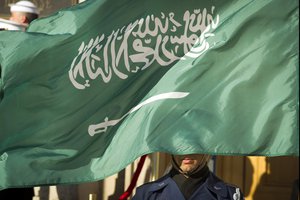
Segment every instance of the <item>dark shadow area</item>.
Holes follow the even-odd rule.
[[[291,195],[290,200],[299,200],[299,178],[297,179],[293,182]]]
[[[253,182],[253,178],[252,178],[254,174],[254,168],[249,158],[247,157],[245,157],[244,164],[245,169],[244,171],[245,175],[244,176],[244,184],[243,191],[242,191],[244,195],[245,198],[249,196],[251,188],[251,186]],[[246,177],[247,175],[247,178],[245,178]],[[247,179],[247,182],[246,180]]]
[[[115,183],[115,187],[114,194],[108,197],[108,200],[115,200],[119,199],[120,196],[124,193],[125,179],[125,170],[123,170],[118,173],[118,176]]]
[[[253,197],[254,200],[294,200],[298,200],[297,191],[299,195],[299,183],[297,186],[297,180],[299,177],[299,159],[294,157],[282,156],[280,157],[266,157],[266,167],[265,172],[260,178],[259,183],[256,188]]]
[[[5,189],[0,191],[0,200],[32,200],[33,196],[34,196],[34,192],[33,188],[12,188],[10,189]]]
[[[78,186],[76,185],[57,185],[56,187],[57,195],[59,199],[60,200],[78,200]],[[40,186],[39,196],[40,200],[48,200],[50,199],[49,194],[50,196],[50,187],[48,186],[42,186],[41,188]]]

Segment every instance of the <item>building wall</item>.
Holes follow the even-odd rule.
[[[293,157],[287,156],[275,157],[253,156],[218,156],[216,163],[216,174],[224,180],[230,183],[237,185],[242,188],[243,193],[245,194],[246,200],[289,200],[296,180],[299,180],[299,157]]]

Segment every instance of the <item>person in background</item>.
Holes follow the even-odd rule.
[[[24,1],[20,1],[14,4],[10,4],[10,9],[11,15],[10,20],[16,22],[25,26],[27,26],[34,20],[38,18],[39,14],[38,9],[36,5],[29,1],[23,0]]]
[[[190,154],[188,155],[172,155],[172,168],[169,173],[156,181],[145,184],[137,188],[136,193],[132,200],[157,200],[161,199],[168,200],[196,200],[200,199],[205,200],[240,200],[244,199],[243,195],[240,188],[224,182],[213,174],[208,168],[207,163],[211,156],[204,154]]]
[[[26,0],[22,0],[14,4],[10,4],[10,11],[11,15],[9,20],[3,19],[0,18],[0,29],[3,30],[20,30],[25,31],[28,26],[31,22],[39,17],[39,14],[37,6],[31,2]]]

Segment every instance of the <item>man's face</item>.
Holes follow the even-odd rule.
[[[194,170],[200,165],[201,165],[203,161],[206,162],[207,160],[203,158],[207,156],[208,155],[200,154],[190,154],[188,155],[174,155],[174,158],[176,162],[181,169],[184,173],[190,172]]]
[[[25,23],[26,19],[25,15],[23,15],[17,12],[11,12],[10,20],[21,24]]]

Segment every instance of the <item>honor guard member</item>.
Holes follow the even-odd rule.
[[[169,173],[156,181],[145,184],[137,188],[136,193],[132,200],[243,200],[244,198],[240,188],[224,182],[213,174],[208,168],[207,163],[210,159],[210,155],[198,154],[191,154],[189,155],[172,155],[172,168]]]

